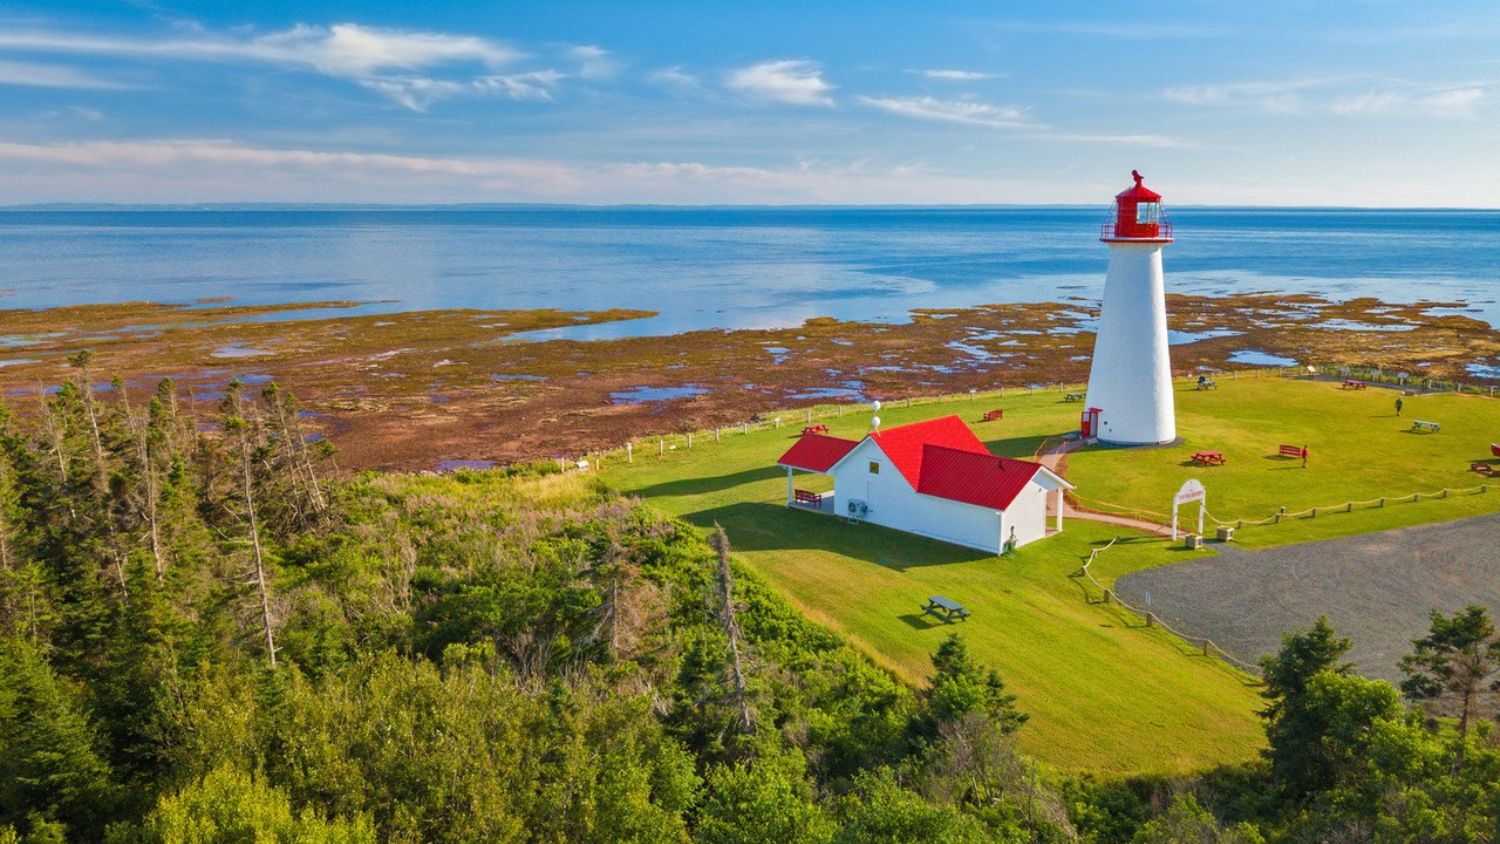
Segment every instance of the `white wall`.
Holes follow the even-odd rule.
[[[1176,438],[1175,414],[1166,320],[1161,243],[1108,243],[1110,250],[1101,317],[1091,368],[1085,406],[1101,408],[1099,438],[1106,442],[1129,444],[1168,443]]]
[[[836,515],[847,517],[847,502],[851,499],[865,499],[870,509],[864,520],[888,527],[994,553],[1000,552],[1000,514],[993,510],[917,493],[899,471],[871,440],[865,440],[834,468]],[[879,474],[871,474],[868,469],[871,460],[881,465]]]

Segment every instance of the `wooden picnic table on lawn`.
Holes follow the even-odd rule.
[[[1085,397],[1085,393],[1077,392],[1065,394],[1065,402],[1071,402],[1082,401]]]
[[[813,424],[803,428],[802,433],[803,435],[816,434],[826,434],[828,430],[827,426],[823,424]]]
[[[1441,427],[1440,423],[1423,420],[1414,420],[1411,425],[1411,430],[1416,431],[1425,431],[1434,433],[1440,431]]]
[[[929,597],[928,602],[923,608],[923,613],[932,615],[946,623],[951,623],[955,620],[966,620],[971,613],[962,605],[941,595]]]
[[[1368,385],[1365,381],[1354,379],[1348,379],[1343,382],[1341,389],[1350,389],[1361,390],[1366,389]]]
[[[1200,451],[1193,454],[1191,458],[1193,462],[1205,465],[1224,465],[1226,460],[1222,453],[1215,451]]]

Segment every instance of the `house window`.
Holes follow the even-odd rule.
[[[869,461],[868,466],[868,470],[870,474],[879,474],[880,470],[880,464],[876,461]]]

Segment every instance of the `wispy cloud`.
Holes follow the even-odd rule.
[[[117,80],[95,75],[73,67],[62,65],[0,60],[0,85],[83,90],[120,90],[133,87]]]
[[[833,86],[823,79],[821,67],[818,63],[804,60],[778,60],[764,62],[730,72],[727,82],[728,88],[759,99],[806,106],[832,106]]]
[[[1284,82],[1247,82],[1170,88],[1161,93],[1169,101],[1185,105],[1203,107],[1246,108],[1277,115],[1330,114],[1346,117],[1381,117],[1415,113],[1442,119],[1472,119],[1487,96],[1486,86],[1476,84],[1436,87],[1399,80],[1373,80],[1357,78],[1319,78]]]
[[[703,85],[697,76],[684,70],[679,65],[653,71],[647,78],[651,83],[666,87],[685,91],[699,88]]]
[[[617,74],[620,67],[619,63],[609,51],[596,45],[580,45],[567,49],[566,56],[578,64],[577,76],[589,80],[609,78]]]
[[[886,112],[914,119],[967,124],[998,128],[1029,128],[1037,125],[1027,120],[1023,109],[966,100],[942,100],[931,97],[880,98],[862,96],[857,99],[863,104]]]
[[[1417,93],[1396,89],[1373,90],[1335,100],[1330,106],[1332,112],[1343,117],[1381,117],[1416,113],[1435,118],[1456,119],[1472,119],[1476,117],[1480,104],[1486,99],[1487,93],[1483,87],[1461,87],[1441,91]]]
[[[976,81],[994,78],[995,74],[984,72],[956,69],[924,69],[922,70],[910,71],[928,79],[942,81]]]
[[[311,71],[351,82],[381,93],[410,108],[422,108],[436,99],[468,93],[500,93],[520,99],[539,99],[537,82],[494,74],[525,56],[510,46],[476,36],[367,27],[349,22],[330,26],[299,25],[280,31],[256,36],[233,37],[197,31],[155,39],[106,37],[42,31],[0,31],[0,48],[24,52],[118,57],[128,59],[259,63]],[[601,73],[608,64],[608,55],[598,47],[575,47],[573,56],[589,73]],[[452,78],[434,77],[432,70],[466,68],[484,71]]]

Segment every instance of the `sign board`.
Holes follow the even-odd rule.
[[[1188,479],[1181,487],[1174,497],[1174,505],[1178,505],[1198,501],[1204,501],[1206,494],[1205,488],[1197,479]]]
[[[1172,538],[1174,542],[1179,538],[1178,521],[1178,509],[1180,505],[1197,502],[1199,506],[1197,532],[1200,537],[1203,535],[1204,521],[1206,510],[1206,491],[1202,484],[1196,479],[1189,479],[1181,487],[1174,497],[1172,508]]]

